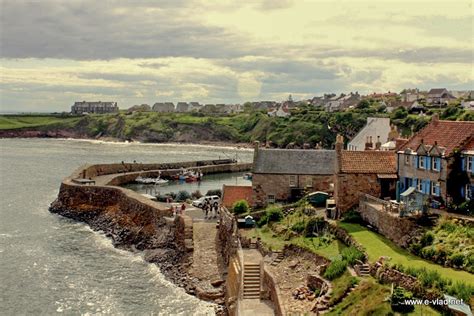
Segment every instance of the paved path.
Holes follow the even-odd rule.
[[[454,218],[467,220],[470,221],[474,221],[474,217],[473,216],[465,215],[449,212],[442,210],[429,208],[429,213],[441,215],[443,215]]]
[[[191,270],[191,274],[201,280],[213,281],[221,278],[219,271],[218,258],[216,247],[216,243],[217,231],[215,223],[201,221],[201,222],[193,222],[193,238],[194,242],[193,263]]]
[[[247,316],[266,316],[275,315],[273,308],[273,307],[270,301],[265,301],[258,299],[243,299],[241,302],[240,307],[241,307],[240,311],[240,315]]]

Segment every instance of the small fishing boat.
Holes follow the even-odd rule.
[[[243,176],[244,179],[248,180],[252,180],[252,173],[245,173]]]

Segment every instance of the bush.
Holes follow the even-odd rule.
[[[418,255],[420,255],[420,253],[423,247],[422,246],[420,243],[414,243],[410,245],[410,251],[415,254]]]
[[[341,253],[342,257],[349,265],[353,265],[355,264],[357,260],[363,261],[365,256],[363,253],[353,246],[345,248],[344,248]]]
[[[396,287],[393,292],[391,298],[391,304],[392,310],[397,312],[404,313],[408,313],[413,311],[414,309],[414,305],[411,305],[405,304],[405,300],[410,299],[412,299],[413,295],[412,293],[406,290],[401,287]]]
[[[193,199],[198,199],[202,197],[202,195],[200,191],[198,190],[195,191],[191,194]]]
[[[421,254],[423,258],[429,259],[433,258],[436,254],[436,250],[433,247],[429,246],[431,247],[424,248],[422,249]]]
[[[341,275],[345,272],[347,266],[347,262],[341,259],[335,259],[337,260],[333,260],[327,268],[323,275],[323,276],[329,280],[333,280]]]
[[[300,221],[292,225],[291,230],[299,234],[303,232],[305,229],[306,224],[305,221]]]
[[[428,246],[432,244],[434,240],[434,236],[432,232],[426,232],[422,237],[420,242],[422,246],[423,247],[424,247]]]
[[[315,237],[314,232],[318,233],[315,235],[319,236],[320,234],[326,226],[326,223],[323,217],[312,217],[306,224],[305,230],[304,232],[306,237]]]
[[[449,259],[450,259],[451,263],[456,266],[460,267],[464,265],[465,256],[461,253],[454,253],[456,254],[452,254]]]
[[[344,214],[342,218],[342,222],[355,223],[362,223],[362,219],[360,215],[360,213],[355,210],[351,210],[345,213]]]
[[[184,190],[182,190],[178,192],[176,196],[176,201],[179,202],[183,202],[191,198],[191,197],[190,193]]]
[[[277,207],[272,207],[268,209],[267,209],[265,213],[260,219],[257,224],[258,226],[262,226],[268,223],[273,222],[277,222],[281,220],[284,216],[284,215],[281,209]]]
[[[234,213],[237,214],[242,214],[247,212],[249,208],[248,202],[245,200],[239,200],[234,203],[232,208]]]
[[[222,191],[220,189],[216,189],[214,190],[208,190],[206,194],[206,196],[210,196],[215,195],[219,196],[221,199],[222,195]]]
[[[447,289],[448,294],[450,294],[460,299],[462,299],[466,302],[469,302],[474,295],[474,286],[466,284],[467,283],[458,282],[453,283],[455,284],[450,285]]]

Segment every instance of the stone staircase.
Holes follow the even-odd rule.
[[[278,254],[277,255],[275,259],[271,262],[271,265],[274,266],[278,265],[285,257],[283,253],[284,252],[279,251],[274,253]]]
[[[244,263],[244,270],[243,293],[243,299],[260,299],[260,282],[261,284],[260,275],[260,264],[256,263]]]
[[[356,271],[359,276],[364,277],[370,276],[370,266],[368,264],[364,263],[362,264],[360,264],[356,265]]]

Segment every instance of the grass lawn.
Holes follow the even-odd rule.
[[[32,127],[37,127],[50,125],[55,124],[60,124],[66,126],[71,126],[75,123],[81,118],[77,117],[67,117],[63,118],[56,116],[44,115],[32,116],[26,115],[22,116],[20,115],[16,116],[12,116],[0,116],[0,129],[14,129]]]
[[[351,276],[351,275],[347,269],[342,275],[335,279],[331,281],[331,283],[333,287],[333,291],[331,295],[330,302],[331,306],[335,301],[337,301],[343,296],[347,289],[353,285],[354,283],[354,279],[358,280],[356,279],[358,278]]]
[[[428,270],[433,270],[438,272],[441,276],[454,281],[461,281],[470,284],[474,284],[474,275],[464,271],[455,270],[451,268],[447,268],[420,258],[412,254],[398,246],[386,238],[358,224],[340,222],[339,225],[350,233],[358,242],[364,246],[369,257],[369,260],[373,262],[377,260],[381,256],[387,256],[391,257],[391,263],[394,263],[402,265],[406,267],[425,268]]]
[[[386,299],[390,294],[390,286],[382,285],[370,278],[361,280],[360,285],[332,310],[326,315],[401,315],[392,311],[390,304]],[[415,310],[407,315],[423,315],[428,316],[441,315],[440,313],[428,306],[415,306]]]
[[[264,226],[265,227],[246,230],[243,230],[243,234],[247,237],[255,238],[260,237],[263,243],[273,250],[282,250],[286,244],[294,244],[307,249],[315,253],[325,257],[331,260],[340,256],[340,251],[346,247],[344,244],[335,238],[329,243],[323,243],[319,237],[296,237],[286,241],[282,236],[277,235],[270,229],[268,227]]]

